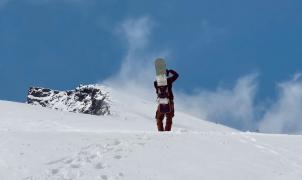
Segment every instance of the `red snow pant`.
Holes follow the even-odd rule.
[[[157,124],[158,131],[171,131],[172,125],[172,119],[174,116],[174,104],[173,100],[170,100],[170,105],[171,111],[169,113],[165,113],[165,114],[160,112],[159,109],[159,105],[156,112],[156,116]],[[165,128],[163,125],[163,121],[166,116],[166,123]]]

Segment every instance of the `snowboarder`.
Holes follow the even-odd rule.
[[[158,82],[156,81],[154,81],[154,87],[155,87],[158,98],[164,96],[168,99],[168,106],[169,110],[167,112],[165,109],[164,113],[160,108],[161,108],[161,104],[159,103],[156,113],[157,127],[159,132],[160,131],[171,131],[172,125],[172,119],[174,116],[174,98],[172,90],[172,85],[173,83],[179,76],[177,72],[171,69],[169,71],[167,68],[166,72],[167,80],[167,85],[165,86],[158,86]],[[166,115],[166,124],[164,128],[163,124],[163,121],[165,117]],[[170,74],[173,76],[169,77],[169,75]]]

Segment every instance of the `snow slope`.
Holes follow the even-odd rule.
[[[168,133],[157,133],[154,117],[155,102],[149,100],[131,96],[116,90],[111,90],[113,99],[112,116],[93,116],[59,111],[12,102],[0,101],[0,180],[109,180],[113,179],[138,180],[146,179],[155,180],[179,180],[188,179],[193,180],[210,179],[219,180],[224,179],[229,180],[280,179],[293,180],[302,178],[302,136],[296,135],[285,135],[259,134],[242,132],[216,124],[205,121],[181,112],[177,111],[173,131]]]

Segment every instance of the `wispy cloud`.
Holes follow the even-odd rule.
[[[152,30],[153,24],[152,20],[148,17],[142,17],[138,18],[131,18],[127,19],[119,25],[118,24],[117,30],[127,41],[129,50],[131,51],[144,49],[148,44],[150,35]]]
[[[152,29],[152,20],[147,17],[140,17],[142,18],[135,19],[131,18],[126,20],[118,26],[117,32],[126,40],[127,46],[127,53],[125,57],[122,62],[121,68],[119,74],[119,78],[126,81],[133,80],[142,82],[141,81],[144,79],[150,80],[151,76],[151,71],[150,73],[151,68],[149,68],[152,62],[152,55],[146,50],[148,47],[150,33]],[[140,79],[141,76],[143,79]]]
[[[219,88],[215,91],[202,90],[194,95],[190,94],[179,94],[178,101],[181,105],[183,110],[200,117],[204,119],[227,125],[238,129],[245,130],[250,129],[254,126],[253,121],[255,118],[255,106],[254,101],[257,90],[258,85],[257,80],[257,74],[252,74],[241,78],[236,83],[233,88],[227,89],[223,88]]]
[[[190,113],[207,120],[219,123],[242,130],[249,130],[253,131],[257,129],[261,132],[270,133],[302,133],[302,119],[301,121],[302,113],[302,74],[297,74],[290,80],[278,84],[278,92],[279,96],[269,105],[260,108],[260,104],[264,102],[264,100],[256,105],[255,100],[259,86],[258,85],[257,74],[251,74],[239,79],[233,88],[228,89],[224,88],[219,88],[215,91],[202,90],[198,93],[194,95],[190,94],[180,94],[178,98],[182,109]]]
[[[265,114],[261,122],[259,127],[262,132],[279,133],[302,133],[302,83],[301,74],[296,74],[292,79],[286,82],[281,83],[278,85],[279,91],[279,96],[276,102],[272,106]]]
[[[136,88],[143,87],[153,88],[152,83],[154,79],[154,59],[157,57],[167,57],[169,53],[167,50],[163,51],[150,51],[149,48],[151,32],[154,24],[151,18],[147,16],[136,18],[129,18],[120,23],[117,27],[116,31],[119,36],[126,42],[127,51],[123,60],[119,71],[117,74],[106,81],[112,84],[117,84],[127,86],[132,88],[134,84]]]

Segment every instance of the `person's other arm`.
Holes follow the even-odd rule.
[[[157,95],[158,93],[157,82],[155,80],[154,83],[154,87],[156,90]]]

